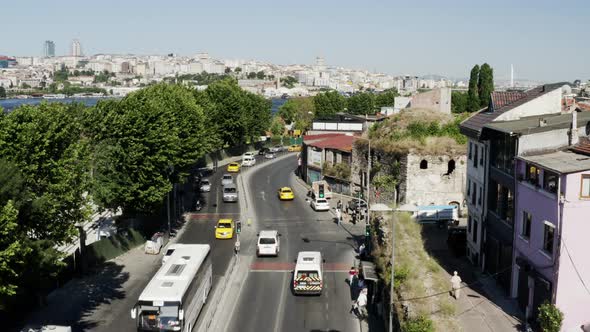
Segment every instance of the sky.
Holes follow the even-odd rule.
[[[57,55],[68,55],[72,39],[78,38],[86,55],[101,53],[166,54],[193,55],[203,51],[218,59],[252,59],[281,64],[312,64],[316,56],[322,56],[328,65],[367,70],[396,75],[419,75],[437,74],[455,78],[467,78],[473,65],[487,62],[493,67],[495,79],[510,79],[510,64],[514,65],[515,78],[546,82],[590,80],[590,45],[588,41],[590,9],[590,0],[503,0],[487,1],[477,0],[365,1],[299,0],[293,1],[247,0],[226,1],[174,0],[111,0],[91,1],[0,0],[1,15],[0,24],[0,54],[18,56],[42,56],[44,40],[54,40]]]

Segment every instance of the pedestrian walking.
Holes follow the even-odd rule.
[[[450,279],[451,284],[452,288],[452,294],[455,299],[459,299],[461,290],[461,283],[462,281],[460,277],[459,276],[457,271],[454,271],[454,274]]]
[[[342,203],[340,199],[337,203],[337,208],[338,210],[342,210]]]
[[[361,260],[364,256],[365,245],[363,242],[359,247],[358,251],[359,255],[359,257]]]
[[[353,289],[356,277],[357,277],[358,273],[355,267],[353,265],[348,272],[349,276],[348,281],[349,279],[349,283],[351,290]]]
[[[354,313],[359,319],[361,319],[365,317],[365,310],[367,303],[367,298],[368,292],[367,288],[363,288],[359,294],[357,300],[353,302],[352,307],[350,311],[350,313]]]
[[[340,227],[341,224],[342,217],[341,210],[337,208],[336,211],[337,222]]]

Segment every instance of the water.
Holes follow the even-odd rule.
[[[55,99],[51,99],[31,98],[29,99],[10,99],[0,100],[0,106],[5,112],[9,112],[18,107],[22,105],[37,105],[42,102],[46,102],[50,103],[57,102],[65,103],[78,102],[85,104],[87,106],[93,106],[97,104],[101,100],[110,99],[108,98],[73,98]],[[271,113],[274,115],[279,109],[288,99],[282,99],[278,98],[276,99],[271,99],[272,104],[271,109]]]
[[[82,103],[87,106],[93,106],[97,104],[100,100],[113,99],[118,99],[113,97],[111,98],[74,98],[52,99],[33,98],[25,99],[10,99],[0,100],[0,106],[5,112],[9,112],[18,107],[22,105],[37,105],[43,102],[52,103],[58,102],[61,103],[70,103],[75,102]]]

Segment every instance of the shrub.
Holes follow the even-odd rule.
[[[402,332],[434,332],[434,326],[433,321],[428,318],[424,316],[418,316],[418,317],[407,319],[403,324],[401,328]]]
[[[546,301],[539,306],[539,312],[537,320],[543,332],[558,332],[560,331],[563,319],[563,313],[554,305]]]

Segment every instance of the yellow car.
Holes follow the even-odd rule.
[[[234,223],[233,219],[220,219],[215,227],[215,238],[218,239],[231,239],[233,238],[234,230]]]
[[[228,164],[227,168],[227,172],[239,172],[240,168],[240,164],[236,162],[231,162],[233,163]]]
[[[298,152],[302,151],[302,147],[299,145],[292,145],[288,147],[288,152]]]
[[[278,195],[280,200],[293,200],[294,198],[294,194],[291,188],[289,187],[283,187],[278,190]]]

